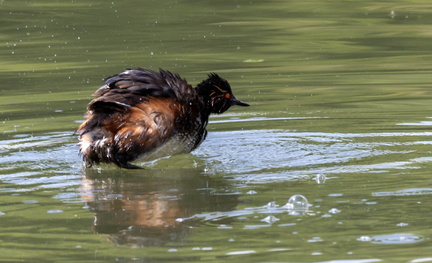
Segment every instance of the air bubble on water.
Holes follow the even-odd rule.
[[[326,176],[323,174],[317,174],[315,177],[315,182],[316,180],[317,184],[324,184],[326,180]]]
[[[333,208],[328,211],[328,212],[332,214],[336,214],[341,212],[342,211],[336,208]]]
[[[398,223],[396,226],[400,227],[404,227],[410,225],[408,223],[400,222],[402,223]]]
[[[271,215],[261,220],[261,221],[271,224],[272,224],[280,220],[280,219],[272,215]]]
[[[276,208],[280,206],[278,205],[277,205],[275,201],[272,201],[270,202],[263,207],[270,208]]]
[[[373,239],[371,237],[367,236],[362,236],[356,239],[359,241],[365,242],[369,242]]]
[[[303,195],[297,194],[290,197],[285,207],[289,210],[290,214],[295,215],[300,215],[305,214],[306,210],[307,211],[309,204],[307,200]]]
[[[287,208],[296,209],[306,209],[308,205],[308,202],[306,198],[302,195],[297,194],[290,197],[287,203]]]

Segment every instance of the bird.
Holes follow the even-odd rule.
[[[163,69],[158,71],[142,68],[129,69],[105,79],[105,84],[97,89],[87,107],[84,121],[80,124],[77,130],[79,142],[79,152],[86,166],[89,167],[103,163],[114,164],[121,168],[132,169],[142,168],[131,163],[139,159],[154,159],[181,153],[188,153],[194,150],[203,142],[207,135],[206,125],[207,126],[210,114],[222,114],[232,106],[250,106],[249,104],[235,98],[232,92],[230,84],[216,73],[209,73],[207,78],[194,87],[177,74]]]

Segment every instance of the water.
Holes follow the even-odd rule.
[[[5,1],[0,1],[1,14],[0,73],[2,78],[0,105],[0,252],[2,261],[53,262],[227,262],[431,262],[430,171],[431,166],[430,45],[431,3],[402,1],[383,2],[365,1],[360,2],[220,1],[216,2],[166,1],[110,1]],[[125,69],[138,66],[169,69],[180,74],[193,84],[200,82],[208,72],[216,72],[230,81],[236,97],[251,104],[248,108],[231,108],[228,113],[211,117],[208,139],[193,153],[139,163],[147,169],[130,171],[106,165],[85,170],[79,157],[75,130],[81,121],[91,93],[102,84],[101,79]],[[287,203],[292,196],[303,196],[307,201],[301,210],[291,210]]]

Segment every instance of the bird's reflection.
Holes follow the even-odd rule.
[[[95,233],[108,234],[110,239],[113,243],[121,245],[125,244],[133,246],[160,246],[172,241],[180,241],[192,234],[192,224],[199,223],[192,220],[183,223],[179,218],[187,218],[203,212],[220,211],[232,211],[237,204],[237,194],[233,193],[228,183],[224,179],[205,176],[197,169],[146,170],[132,171],[114,170],[104,171],[100,173],[95,170],[90,169],[85,171],[83,182],[83,198],[87,201],[90,211],[95,213],[94,227]]]

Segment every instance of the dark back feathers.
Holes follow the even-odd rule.
[[[130,69],[123,72],[105,79],[106,84],[97,90],[93,95],[97,97],[89,104],[89,110],[97,111],[101,110],[105,111],[110,109],[117,110],[124,109],[145,101],[149,98],[153,97],[158,98],[171,98],[180,102],[196,97],[194,96],[188,96],[185,94],[195,95],[195,90],[183,79],[178,75],[161,69],[157,72],[152,70],[144,69]]]

